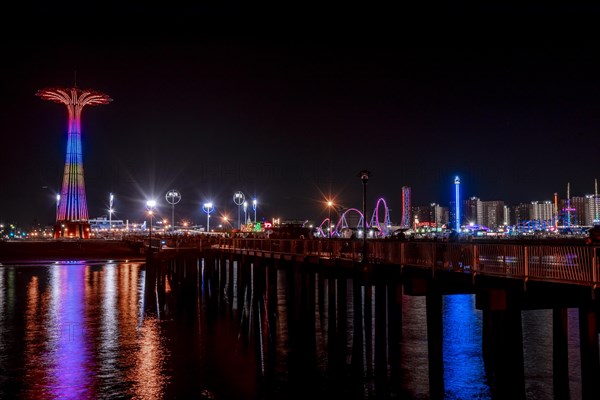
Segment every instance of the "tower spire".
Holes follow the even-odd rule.
[[[598,200],[598,180],[596,177],[595,182],[595,190],[594,203],[595,217],[594,224],[598,224],[599,223],[599,219]]]
[[[567,224],[570,228],[571,224],[571,216],[570,197],[570,184],[568,181],[567,186]]]

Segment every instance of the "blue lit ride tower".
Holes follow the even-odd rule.
[[[74,87],[72,88],[48,88],[40,90],[35,94],[45,100],[61,103],[66,106],[68,113],[67,151],[56,224],[54,231],[54,238],[66,237],[87,239],[90,235],[90,229],[85,191],[81,138],[81,116],[83,107],[107,104],[112,100],[108,95],[94,90],[84,90]]]
[[[455,221],[456,231],[460,233],[460,180],[458,176],[456,176],[454,181],[455,185],[455,217]]]

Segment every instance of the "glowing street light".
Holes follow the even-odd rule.
[[[154,210],[156,206],[156,201],[152,199],[146,202],[146,207],[150,218],[149,237],[149,254],[152,254],[152,229]]]
[[[214,206],[212,202],[208,202],[203,204],[202,209],[207,215],[207,232],[210,232],[210,215],[214,210]]]
[[[231,226],[231,221],[230,223],[229,218],[227,215],[223,215],[225,216],[222,216],[222,221],[224,226],[228,225]]]
[[[254,222],[256,225],[257,219],[257,200],[255,197],[252,202],[252,206],[254,213]]]
[[[243,203],[244,215],[244,224],[248,223],[247,222],[247,208],[248,204],[245,200]]]

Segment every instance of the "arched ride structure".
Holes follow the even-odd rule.
[[[377,228],[377,232],[372,232],[378,237],[385,237],[390,236],[391,224],[389,208],[384,198],[379,198],[376,203],[370,222],[367,221],[366,228]],[[331,237],[341,237],[343,229],[354,229],[358,230],[362,229],[364,216],[361,211],[356,208],[349,208],[342,213],[338,221],[333,228],[331,233]],[[329,218],[325,218],[315,229],[319,237],[327,237],[328,235],[327,229],[329,226]],[[350,216],[355,214],[358,216],[358,222],[354,226],[353,221],[349,222]],[[383,220],[380,211],[382,205],[383,207]],[[333,226],[334,222],[332,219],[331,223]]]
[[[380,237],[387,237],[391,228],[391,223],[389,213],[389,209],[386,202],[384,198],[378,198],[374,211],[371,218],[370,227],[377,227],[378,229],[377,235]],[[380,204],[383,204],[384,212],[384,220],[382,224],[379,212]]]
[[[362,228],[364,216],[363,216],[362,212],[355,208],[350,208],[342,213],[340,219],[336,225],[334,232],[336,236],[339,236],[342,230],[348,228],[355,228],[357,229]],[[357,225],[355,227],[351,227],[348,222],[347,215],[350,213],[354,213],[358,214],[359,218]],[[367,229],[369,226],[367,223]]]
[[[316,229],[319,236],[322,237],[327,237],[328,235],[325,229],[329,228],[332,224],[329,223],[329,218],[325,218],[321,223]],[[332,237],[335,233],[336,232],[332,230]]]

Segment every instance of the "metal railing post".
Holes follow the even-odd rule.
[[[473,244],[473,250],[472,269],[472,274],[475,275],[478,269],[478,248],[476,244]]]
[[[401,243],[400,254],[400,263],[402,267],[405,263],[405,243]]]
[[[598,282],[597,260],[597,255],[596,257],[597,252],[597,248],[593,246],[592,251],[593,251],[592,262],[592,287],[594,288],[597,286]]]
[[[524,278],[525,282],[527,282],[529,277],[529,250],[528,246],[524,246]]]

